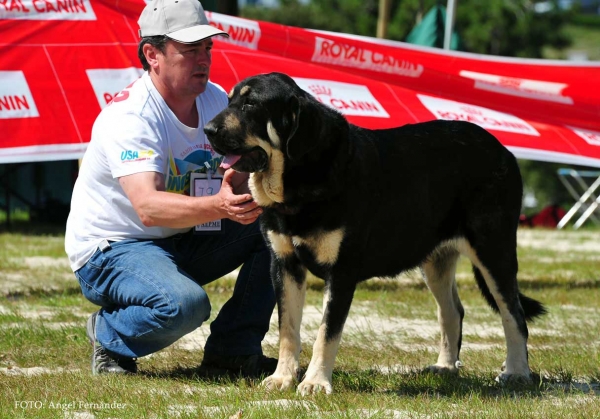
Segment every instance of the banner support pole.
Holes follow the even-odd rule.
[[[444,38],[443,48],[446,50],[450,50],[453,28],[455,17],[455,0],[448,0],[447,4]]]

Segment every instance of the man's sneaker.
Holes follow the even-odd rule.
[[[267,357],[261,354],[248,355],[242,356],[231,356],[211,354],[205,352],[203,360],[198,371],[200,375],[208,377],[229,376],[240,376],[254,378],[273,374],[278,363],[277,359]]]
[[[96,319],[99,312],[94,312],[88,319],[86,327],[87,336],[91,344],[93,349],[91,365],[93,375],[106,373],[119,374],[135,374],[137,370],[136,358],[121,357],[106,350],[101,345],[96,339]]]

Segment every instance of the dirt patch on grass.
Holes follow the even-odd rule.
[[[81,370],[75,369],[54,368],[34,367],[28,368],[12,367],[7,368],[0,368],[0,374],[12,376],[35,376],[45,374],[62,374],[68,372],[77,372]]]
[[[23,262],[30,268],[45,267],[70,267],[68,258],[56,258],[41,256],[37,256],[35,257],[27,257],[23,258]]]
[[[28,294],[33,291],[59,291],[78,285],[76,278],[72,273],[61,275],[57,279],[55,274],[54,279],[49,283],[48,278],[21,273],[4,272],[0,274],[0,295],[6,296],[12,294],[20,294],[18,293]]]
[[[440,329],[437,320],[412,319],[387,317],[374,313],[369,313],[369,304],[355,303],[345,325],[342,340],[342,347],[345,343],[357,346],[366,345],[370,347],[383,347],[391,345],[405,351],[411,352],[426,349],[437,351]],[[504,334],[499,316],[497,325],[483,325],[479,323],[471,322],[465,317],[463,331],[465,335],[462,346],[462,350],[486,350],[492,347],[505,345],[476,342],[477,339],[504,338]],[[303,344],[311,344],[315,341],[322,318],[322,308],[315,306],[306,306],[303,311],[301,337]],[[182,338],[175,344],[177,348],[192,351],[202,350],[210,333],[209,324],[206,323],[199,328]],[[276,310],[272,317],[269,331],[265,337],[263,344],[277,347],[279,343],[278,322]],[[427,342],[415,344],[415,340]],[[469,343],[469,336],[473,337]]]
[[[518,229],[518,245],[538,249],[543,249],[561,252],[575,252],[600,253],[600,246],[599,233],[596,231],[582,231],[552,230]]]

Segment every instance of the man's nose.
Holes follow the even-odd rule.
[[[205,51],[205,50],[201,52],[200,52],[197,57],[198,61],[200,64],[204,64],[210,66],[212,59],[211,52],[209,51]]]

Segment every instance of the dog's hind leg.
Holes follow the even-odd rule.
[[[494,237],[486,236],[485,246],[476,242],[470,243],[463,241],[460,249],[472,262],[476,279],[484,295],[492,307],[498,311],[501,317],[507,346],[507,357],[504,364],[505,370],[495,379],[501,383],[513,380],[530,380],[531,374],[528,363],[528,353],[527,348],[528,330],[524,311],[520,301],[520,296],[516,278],[518,267],[516,252],[516,232],[515,237],[509,239],[505,234],[498,234]]]
[[[426,371],[437,373],[457,373],[460,366],[459,356],[462,339],[462,323],[464,315],[464,310],[458,295],[455,278],[456,265],[460,254],[451,244],[437,248],[421,266],[423,276],[438,305],[438,319],[441,330],[440,350],[437,363],[426,368]]]
[[[279,358],[275,372],[264,380],[261,385],[270,390],[287,390],[293,387],[299,368],[299,356],[301,349],[301,343],[300,330],[306,290],[306,269],[294,253],[293,246],[290,238],[270,231],[267,235],[273,249],[271,265],[271,273],[276,295],[279,319]]]
[[[343,278],[338,278],[334,281],[328,281],[326,292],[324,296],[324,315],[313,348],[313,354],[304,379],[298,386],[298,392],[303,395],[325,392],[327,394],[332,394],[332,372],[342,335],[344,325],[354,296],[355,284],[350,281],[345,282]]]

